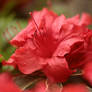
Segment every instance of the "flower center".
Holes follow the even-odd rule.
[[[47,58],[51,58],[53,54],[57,47],[57,43],[58,43],[54,38],[51,32],[53,32],[49,29],[46,29],[45,24],[39,29],[37,23],[36,23],[34,18],[32,14],[31,12],[31,14],[32,18],[34,22],[35,28],[36,26],[36,31],[35,31],[33,39],[33,43],[34,43],[37,49],[36,54],[38,53],[38,55],[40,55],[42,57]]]

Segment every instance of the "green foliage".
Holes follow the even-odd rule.
[[[24,20],[14,19],[14,18],[13,14],[12,16],[6,17],[1,17],[0,20],[0,54],[1,54],[6,58],[4,59],[8,59],[10,56],[15,50],[15,48],[10,45],[9,42],[17,33],[21,31],[22,27],[23,29],[26,25],[27,23],[28,22]],[[7,31],[8,29],[8,33]],[[7,40],[6,38],[7,36]],[[20,28],[21,26],[21,29]]]

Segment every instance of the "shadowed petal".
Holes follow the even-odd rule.
[[[54,58],[50,59],[47,60],[48,64],[43,70],[44,72],[47,76],[52,82],[62,82],[66,81],[69,76],[70,76],[71,72],[68,67],[67,63],[65,59],[61,57],[52,57]]]
[[[83,78],[87,80],[90,84],[92,87],[92,61],[89,62],[84,65],[82,72],[83,70]]]
[[[61,92],[90,92],[85,84],[67,84],[69,85],[65,85],[63,88]]]

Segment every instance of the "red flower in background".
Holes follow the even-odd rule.
[[[0,74],[0,92],[21,92],[21,91],[13,81],[12,77],[7,73],[4,73]]]
[[[61,92],[90,92],[87,86],[81,83],[77,84],[68,84],[64,86]]]
[[[57,82],[62,82],[66,81],[69,76],[70,76],[72,72],[71,67],[79,67],[79,66],[84,64],[85,62],[85,60],[84,59],[81,63],[81,60],[77,62],[74,58],[71,62],[71,59],[69,59],[71,56],[75,58],[76,57],[78,58],[80,55],[84,57],[85,48],[87,48],[90,39],[89,35],[90,37],[92,33],[88,28],[85,27],[88,25],[92,22],[90,19],[90,16],[87,14],[83,14],[83,15],[80,21],[79,15],[72,18],[66,19],[64,15],[58,16],[54,13],[51,11],[46,10],[48,9],[43,9],[43,10],[38,12],[38,11],[33,12],[33,14],[31,14],[32,18],[31,18],[27,27],[23,30],[12,40],[11,39],[11,44],[16,46],[17,47],[18,47],[14,54],[11,57],[11,58],[18,66],[20,71],[26,74],[30,74],[38,70],[42,70],[50,80]],[[83,53],[82,55],[78,53],[81,51],[82,48]],[[71,53],[72,51],[72,55]]]

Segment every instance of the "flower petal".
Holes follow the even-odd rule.
[[[82,70],[83,72],[83,78],[87,80],[90,84],[92,87],[92,59],[91,61],[85,64]]]
[[[41,28],[42,27],[44,22],[45,22],[45,25],[46,29],[49,29],[52,23],[56,17],[57,15],[53,12],[48,10],[48,9],[45,8],[41,11],[35,11],[33,12],[33,16],[38,27],[39,28]],[[27,27],[23,30],[16,36],[10,41],[11,44],[18,47],[23,46],[26,40],[30,38],[32,38],[33,35],[35,31],[36,30],[35,25],[32,18],[31,18],[29,23]]]
[[[52,32],[55,38],[59,38],[58,37],[60,34],[60,30],[65,22],[66,19],[64,15],[60,15],[62,16],[59,16],[53,21],[52,26],[52,31],[54,32]]]
[[[81,84],[68,84],[64,86],[61,92],[90,92],[86,86],[87,85]]]
[[[34,24],[31,22],[32,23],[28,24],[28,26],[16,35],[10,42],[11,44],[17,47],[20,47],[24,45],[25,43],[27,38],[29,38],[27,36],[30,32],[32,38],[32,34],[33,34],[35,29],[36,29]]]
[[[70,76],[71,72],[68,67],[67,63],[65,59],[61,57],[52,57],[54,58],[50,59],[47,60],[48,64],[47,66],[43,68],[43,71],[49,79],[53,82],[62,82],[66,81],[69,76]]]
[[[79,25],[83,25],[87,26],[91,24],[92,24],[92,16],[88,15],[90,14],[84,13],[83,12],[81,19],[79,23]]]
[[[78,42],[74,44],[71,48],[70,52],[69,53],[65,55],[65,57],[68,63],[70,68],[73,69],[78,67],[85,63],[84,58],[85,60],[85,54],[86,52],[84,47],[84,43],[82,42]]]
[[[73,24],[78,25],[80,19],[80,15],[78,13],[77,15],[71,18],[69,18],[68,17],[67,22]]]
[[[36,49],[35,50],[34,46],[31,45],[33,45],[29,39],[28,42],[22,47],[21,47],[18,49],[16,51],[11,57],[11,58],[18,66],[20,71],[24,73],[24,74],[28,74],[36,71],[37,70],[41,69],[46,63],[47,62],[43,62],[43,60],[40,56],[39,58],[37,54],[36,56],[37,53],[34,53]]]
[[[81,42],[76,43],[71,47],[70,54],[69,52],[66,56],[65,54],[65,57],[68,63],[70,68],[80,68],[86,63],[90,61],[92,61],[92,43],[88,41],[88,43],[85,47],[85,43]],[[91,40],[91,39],[92,38],[88,39]]]
[[[61,42],[57,48],[54,54],[54,56],[63,56],[69,53],[71,49],[72,46],[76,43],[84,42],[79,38],[72,38]]]

